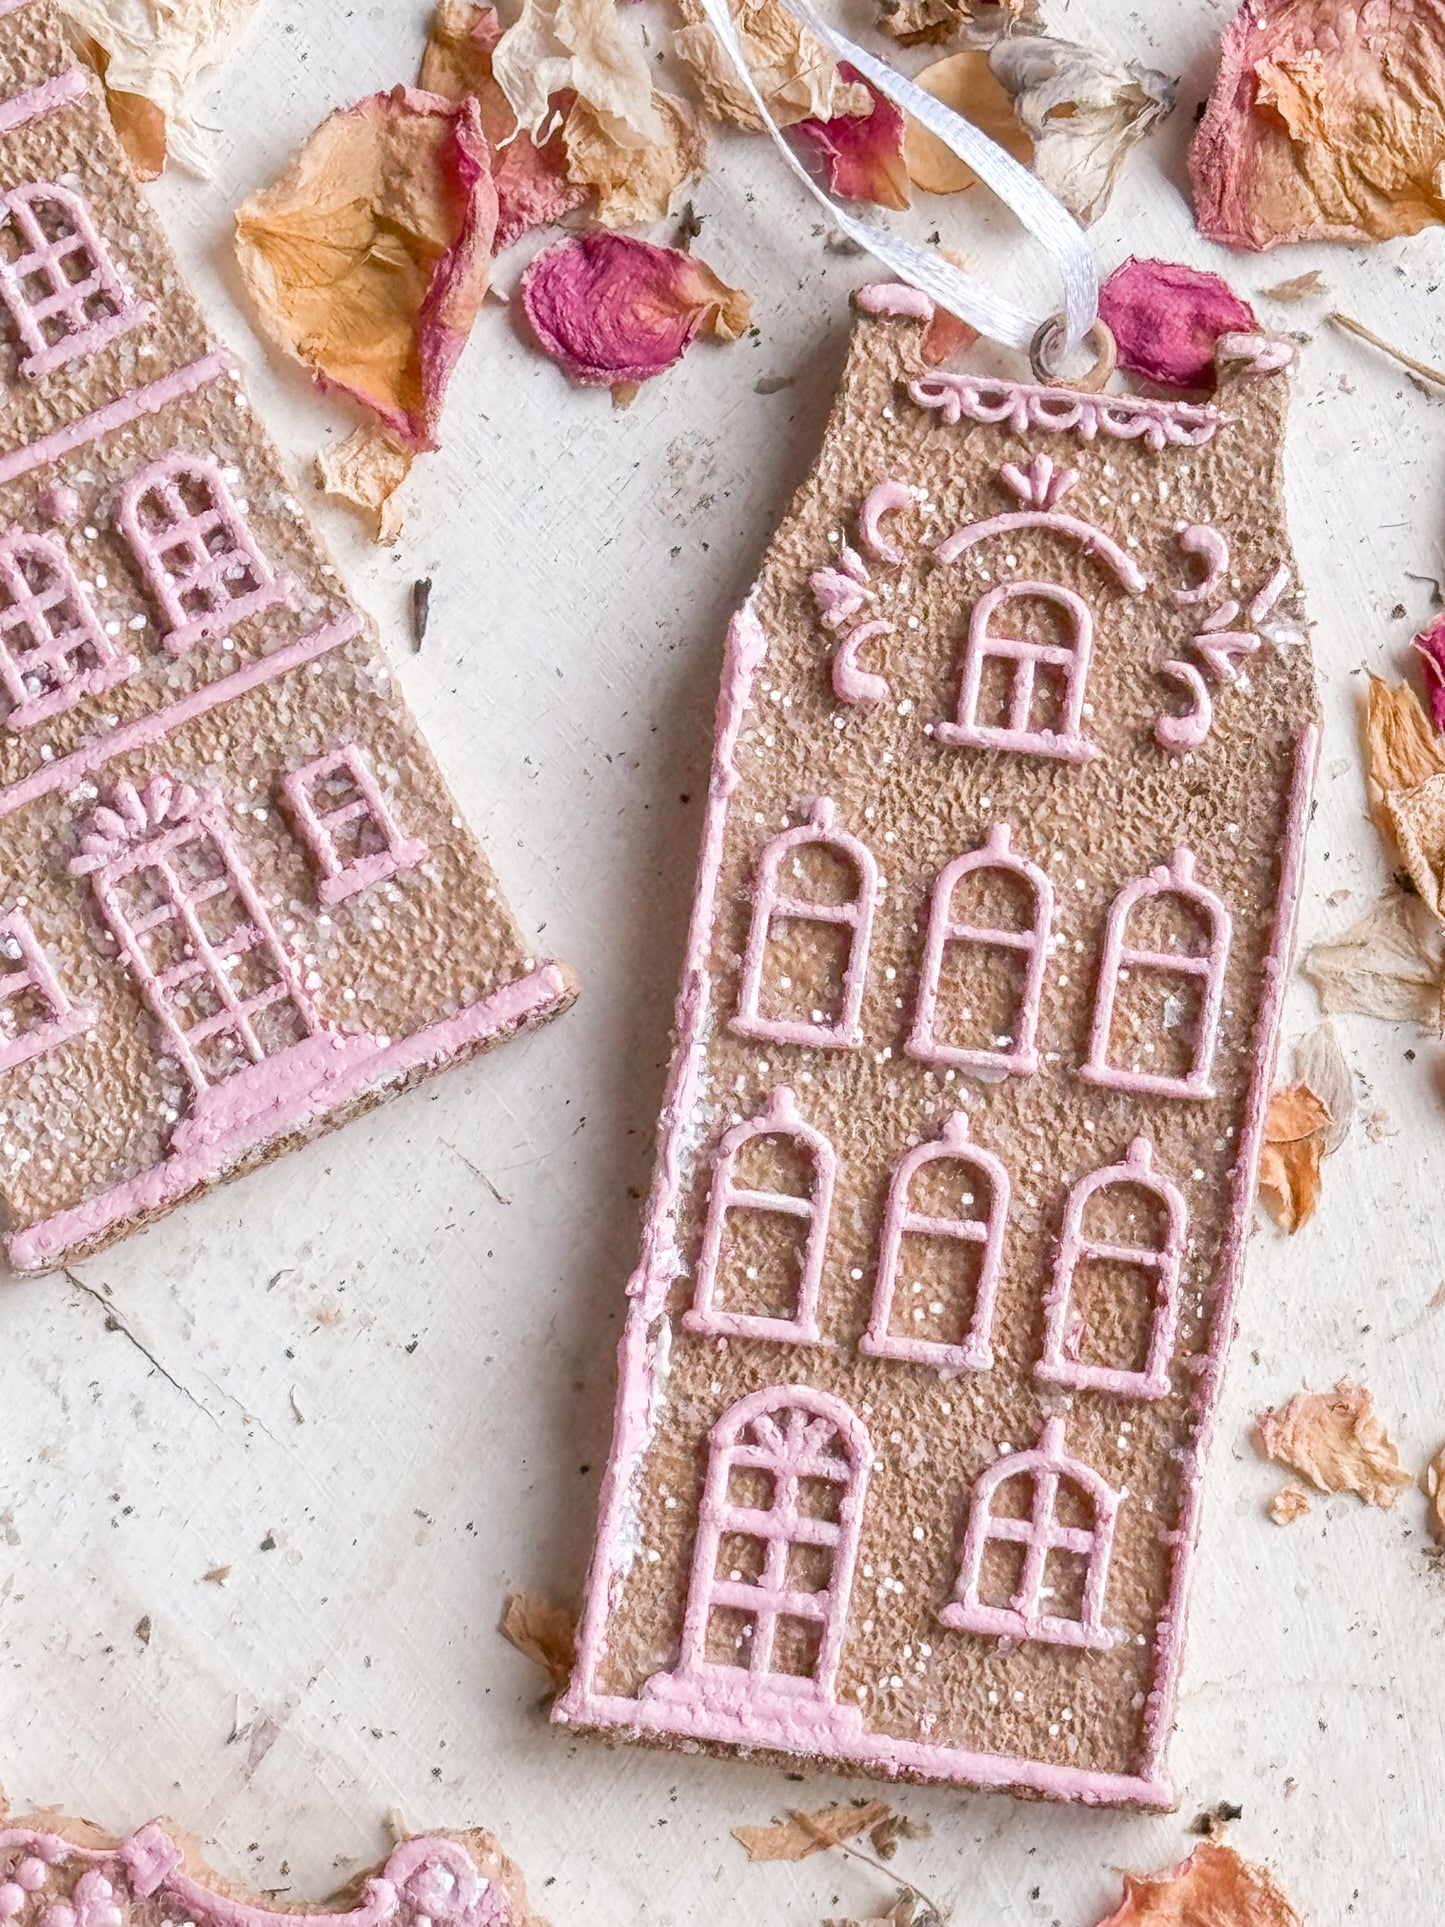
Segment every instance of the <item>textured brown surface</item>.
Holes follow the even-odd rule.
[[[837,1392],[866,1422],[876,1450],[836,1697],[861,1707],[868,1730],[1123,1775],[1140,1771],[1143,1711],[1156,1668],[1155,1628],[1168,1594],[1194,1408],[1220,1284],[1236,1144],[1244,1121],[1297,742],[1316,714],[1307,647],[1263,645],[1241,685],[1216,692],[1216,725],[1201,750],[1182,762],[1154,743],[1153,719],[1178,697],[1155,673],[1191,636],[1199,618],[1167,593],[1198,575],[1175,544],[1185,523],[1214,523],[1230,540],[1232,592],[1245,603],[1289,556],[1280,465],[1288,378],[1230,375],[1219,390],[1220,428],[1203,447],[1166,447],[942,421],[906,398],[901,378],[921,371],[918,322],[861,319],[821,454],[770,548],[755,595],[768,649],[741,732],[709,963],[713,983],[699,1101],[683,1123],[678,1276],[668,1304],[671,1345],[657,1423],[629,1491],[637,1522],[613,1580],[603,1656],[590,1691],[632,1697],[676,1660],[709,1427],[741,1395],[791,1381]],[[1088,766],[937,745],[919,722],[954,715],[961,639],[984,578],[967,563],[939,567],[926,549],[958,526],[1019,505],[995,481],[1000,462],[1026,463],[1039,448],[1081,472],[1065,507],[1120,537],[1154,578],[1137,598],[1071,545],[1037,530],[990,542],[982,566],[1074,587],[1091,603],[1097,624],[1084,730],[1104,754]],[[1191,1220],[1171,1396],[1150,1403],[1044,1385],[1032,1375],[1066,1188],[1083,1173],[1120,1158],[1141,1131],[1186,1194]],[[1104,1653],[950,1633],[936,1617],[952,1593],[970,1484],[1002,1447],[1031,1447],[1049,1412],[1066,1416],[1068,1448],[1126,1493],[1114,1549],[1105,1618],[1127,1637]],[[991,1085],[917,1064],[902,1052],[912,1018],[928,893],[939,869],[1002,820],[1055,882],[1057,937],[1043,1000],[1040,1073]],[[887,1178],[908,1146],[933,1135],[953,1105],[969,1111],[975,1139],[1003,1156],[1014,1186],[991,1370],[946,1380],[929,1368],[862,1356]],[[716,1143],[731,1122],[755,1114],[778,1082],[793,1085],[804,1117],[831,1137],[840,1163],[821,1295],[822,1345],[694,1337],[684,1331]],[[1095,1089],[1080,1081],[1106,912],[1118,889],[1187,845],[1235,917],[1212,1100],[1192,1101]],[[887,881],[872,939],[860,1051],[751,1042],[731,1032],[754,866],[764,843],[822,793],[875,854]],[[863,664],[890,677],[894,701],[873,712],[839,705],[807,577],[851,539],[862,496],[885,476],[924,486],[930,507],[902,509],[887,526],[909,555],[886,606],[898,630],[864,647]],[[1145,1322],[1128,1294],[1093,1291],[1087,1354],[1127,1365]],[[948,1032],[999,994],[996,974],[981,966],[968,982],[944,980]],[[728,1307],[766,1311],[767,1266],[753,1282],[723,1267]],[[1122,986],[1114,1049],[1140,1012],[1143,982]],[[1293,576],[1278,613],[1298,618]]]
[[[0,1076],[0,1184],[11,1229],[27,1226],[156,1165],[189,1092],[177,1065],[164,1057],[130,980],[116,965],[84,879],[67,874],[84,816],[120,777],[139,785],[156,772],[224,792],[232,830],[268,901],[283,941],[304,966],[322,1019],[341,1031],[407,1036],[526,974],[535,963],[404,702],[368,623],[356,640],[111,763],[95,777],[0,820],[4,907],[22,903],[70,995],[97,1017],[91,1032]],[[25,732],[0,732],[0,788],[112,725],[139,717],[350,610],[345,591],[235,379],[224,377],[194,396],[0,488],[0,527],[44,528],[36,500],[57,481],[76,489],[82,514],[62,535],[104,619],[150,616],[147,628],[121,636],[142,666],[127,682]],[[93,85],[86,100],[0,139],[0,185],[61,179],[81,194],[131,285],[156,304],[151,322],[38,382],[11,380],[0,422],[0,445],[13,449],[209,352],[215,343],[127,169]],[[228,471],[263,553],[295,583],[291,598],[177,659],[165,651],[145,583],[112,522],[116,487],[145,462],[172,449],[212,452]],[[430,845],[422,866],[319,912],[314,876],[275,799],[283,774],[346,740],[362,744],[402,827]],[[8,95],[70,65],[71,56],[49,6],[36,3],[0,22],[0,92]],[[328,1114],[322,1129],[400,1087],[395,1083]],[[243,1161],[253,1164],[311,1133],[309,1127],[269,1143]]]

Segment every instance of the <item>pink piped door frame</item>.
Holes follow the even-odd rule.
[[[426,841],[403,833],[362,749],[349,741],[285,776],[280,786],[298,835],[318,873],[317,900],[328,906],[419,865],[430,854]],[[363,818],[376,827],[384,847],[343,861],[337,847],[335,832]],[[342,771],[358,793],[354,800],[330,809],[318,809],[315,794],[320,784]]]

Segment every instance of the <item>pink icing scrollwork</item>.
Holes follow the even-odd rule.
[[[1191,709],[1178,715],[1165,713],[1157,718],[1154,730],[1156,741],[1174,753],[1184,753],[1200,748],[1207,737],[1213,722],[1213,703],[1200,671],[1191,664],[1172,658],[1161,665],[1159,674],[1175,681],[1190,695]]]
[[[1036,429],[1074,434],[1087,443],[1101,437],[1123,440],[1141,440],[1155,453],[1167,446],[1199,446],[1212,438],[1221,418],[1214,404],[1163,402],[1115,395],[1087,394],[1060,388],[1027,386],[999,378],[967,373],[934,372],[908,381],[907,394],[918,407],[938,413],[945,425],[954,426],[964,419],[987,424],[1006,424],[1019,436]]]
[[[856,626],[843,638],[835,652],[832,667],[832,686],[839,700],[850,705],[866,707],[888,700],[891,694],[891,685],[886,677],[862,668],[857,661],[857,652],[863,644],[879,636],[894,632],[894,624],[884,619],[875,619]]]
[[[1213,526],[1196,524],[1185,527],[1179,534],[1179,545],[1188,555],[1198,558],[1204,565],[1204,574],[1197,583],[1176,588],[1171,591],[1172,599],[1182,607],[1210,602],[1226,581],[1230,555],[1229,545],[1223,534]]]
[[[866,565],[853,549],[845,544],[842,548],[837,566],[825,565],[810,575],[809,584],[817,605],[821,622],[828,628],[839,629],[862,609],[870,598],[870,575]]]
[[[904,552],[884,533],[881,525],[885,516],[908,505],[914,499],[915,491],[906,483],[895,478],[889,478],[876,485],[865,498],[858,515],[859,538],[863,546],[878,560],[897,565],[905,561]]]

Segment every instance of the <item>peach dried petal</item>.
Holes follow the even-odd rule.
[[[242,204],[236,216],[238,261],[265,330],[286,352],[312,370],[322,389],[340,388],[367,406],[400,441],[411,448],[434,448],[445,387],[485,293],[498,210],[487,146],[475,98],[458,102],[399,86],[332,115],[310,136],[283,177]]]
[[[728,286],[695,256],[599,229],[558,243],[532,262],[521,279],[521,302],[540,346],[579,384],[604,386],[649,379],[674,364],[700,330],[730,341],[748,326],[751,306],[746,296]]]
[[[1253,1430],[1254,1444],[1261,1455],[1302,1476],[1322,1492],[1354,1492],[1363,1502],[1388,1509],[1414,1481],[1403,1468],[1369,1389],[1345,1378],[1330,1393],[1298,1393],[1282,1408],[1258,1414]]]
[[[1181,1864],[1154,1876],[1123,1875],[1124,1897],[1121,1906],[1097,1927],[1207,1927],[1304,1927],[1301,1918],[1267,1869],[1247,1861],[1226,1844],[1211,1841],[1201,1845]]]
[[[910,206],[909,175],[904,159],[904,114],[862,78],[853,67],[841,64],[839,74],[845,80],[865,85],[872,103],[870,111],[862,115],[846,114],[827,119],[806,118],[795,123],[791,135],[804,156],[820,166],[830,191],[843,197],[901,210]]]
[[[1186,390],[1211,389],[1215,384],[1214,355],[1216,342],[1224,333],[1256,331],[1258,324],[1252,309],[1217,275],[1157,259],[1130,257],[1108,277],[1100,294],[1099,313],[1116,338],[1120,365],[1163,387]]]

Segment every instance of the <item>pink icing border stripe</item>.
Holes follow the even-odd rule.
[[[18,1271],[52,1268],[69,1249],[138,1213],[167,1209],[201,1186],[218,1179],[245,1154],[281,1134],[304,1128],[370,1089],[427,1065],[436,1066],[466,1047],[498,1039],[564,1001],[570,990],[562,970],[549,962],[454,1015],[393,1043],[348,1060],[326,1083],[322,1103],[316,1103],[310,1083],[285,1092],[276,1105],[247,1121],[247,1129],[226,1134],[224,1148],[202,1141],[128,1181],[12,1235],[5,1241],[9,1259]]]
[[[1053,1798],[1091,1805],[1133,1804],[1169,1810],[1175,1798],[1168,1780],[1105,1773],[1000,1754],[971,1752],[884,1734],[829,1727],[827,1758],[849,1760],[886,1776],[918,1772],[932,1781],[954,1782],[981,1787],[1021,1787]],[[658,1698],[631,1699],[624,1696],[586,1694],[573,1687],[552,1717],[563,1723],[625,1728],[639,1734],[674,1734],[753,1750],[764,1748],[815,1757],[815,1741],[805,1726],[764,1725],[754,1712],[746,1716]]]
[[[19,11],[30,4],[32,0],[0,0],[0,19]]]
[[[166,707],[104,733],[64,757],[40,766],[0,795],[0,819],[54,791],[67,789],[116,757],[137,748],[153,746],[175,730],[211,710],[347,643],[360,633],[364,625],[362,616],[353,610],[279,649],[254,659],[228,675],[205,684]]]
[[[230,356],[220,349],[130,392],[44,437],[0,456],[0,484],[7,483],[37,468],[53,462],[117,428],[127,426],[186,397],[233,369]]]
[[[1189,1596],[1197,1549],[1204,1480],[1227,1352],[1232,1342],[1245,1253],[1251,1229],[1264,1124],[1274,1073],[1276,1048],[1302,890],[1305,839],[1320,743],[1319,726],[1310,724],[1298,739],[1277,894],[1274,932],[1264,966],[1266,985],[1256,1023],[1252,1076],[1234,1176],[1234,1199],[1228,1234],[1219,1262],[1219,1285],[1208,1352],[1197,1395],[1195,1436],[1185,1458],[1184,1494],[1169,1596],[1156,1630],[1156,1670],[1144,1720],[1145,1772],[1163,1778],[1165,1753],[1173,1726]]]
[[[0,101],[0,133],[5,133],[23,126],[83,97],[87,89],[87,76],[80,68],[73,66],[52,76],[47,80]]]

